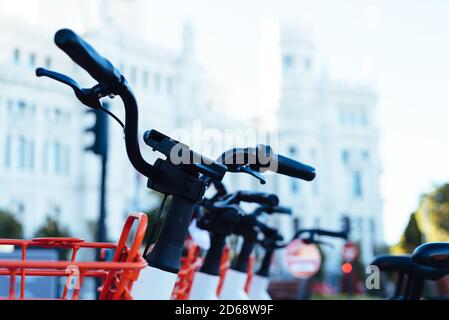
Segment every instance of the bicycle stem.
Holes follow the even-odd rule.
[[[210,236],[211,241],[211,245],[207,252],[203,263],[200,269],[200,273],[201,272],[212,275],[219,275],[221,258],[226,242],[226,235],[219,234],[215,234],[211,233]]]
[[[150,266],[166,271],[174,273],[178,272],[180,268],[180,258],[182,255],[183,244],[188,232],[188,227],[191,221],[194,207],[196,203],[195,201],[179,196],[173,196],[172,200],[159,236],[152,250],[146,258],[149,265]]]

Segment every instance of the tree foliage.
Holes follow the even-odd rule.
[[[35,237],[41,237],[45,238],[50,237],[70,237],[70,233],[68,229],[60,225],[56,219],[48,215],[44,224],[39,227],[35,234]],[[57,250],[59,256],[59,260],[67,260],[69,256],[69,249],[58,248]]]
[[[45,223],[36,231],[35,236],[36,237],[69,237],[70,235],[68,229],[61,226],[59,224],[57,220],[47,215]]]
[[[439,241],[449,241],[449,184],[447,183],[438,187],[432,192],[423,196],[416,215],[419,228],[421,229],[425,237],[426,241],[430,242]]]
[[[18,221],[12,213],[5,211],[0,210],[0,238],[18,239],[23,237],[23,228],[22,224]]]
[[[396,245],[391,248],[391,252],[395,254],[407,254],[412,253],[414,249],[418,246],[423,243],[423,236],[421,231],[418,225],[417,219],[417,215],[415,212],[410,215],[409,221],[402,235],[401,236],[400,241]]]

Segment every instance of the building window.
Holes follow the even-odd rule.
[[[70,170],[70,148],[67,146],[66,145],[63,149],[63,171],[65,174],[69,174]]]
[[[304,59],[304,68],[305,70],[309,70],[311,67],[311,59],[307,57],[307,58]]]
[[[35,53],[31,53],[29,57],[29,63],[31,67],[34,67],[36,63],[36,57]]]
[[[299,189],[298,179],[290,179],[290,189],[292,193],[298,193]],[[289,156],[294,159],[298,156],[297,155],[298,152],[295,146],[290,146],[289,149]]]
[[[145,70],[143,73],[143,84],[144,88],[148,88],[149,82],[149,72]]]
[[[371,233],[374,238],[376,234],[376,225],[375,220],[374,218],[370,218],[369,220],[369,224],[370,232]]]
[[[345,149],[344,148],[341,152],[341,157],[343,164],[347,164],[349,162],[350,154],[349,150]]]
[[[363,234],[363,221],[361,217],[356,217],[352,218],[353,223],[353,227],[355,227],[351,230],[354,230],[354,238],[360,238]]]
[[[51,68],[52,64],[52,61],[50,57],[46,57],[44,63],[45,67],[47,68]]]
[[[16,65],[17,64],[20,62],[20,49],[16,48],[15,50],[14,48],[13,57],[13,61]]]
[[[369,151],[367,150],[363,150],[362,153],[362,158],[366,161],[370,160],[369,159]]]
[[[291,181],[290,184],[290,188],[292,193],[298,193],[299,189],[299,187],[297,179],[291,178],[290,181]]]
[[[48,167],[49,155],[50,150],[49,146],[49,142],[47,141],[44,142],[43,153],[43,160],[42,167],[44,172],[48,171],[49,165]]]
[[[21,169],[25,169],[26,165],[26,142],[24,137],[22,135],[19,139],[18,152],[18,160],[19,168]]]
[[[8,167],[8,169],[11,165],[11,151],[12,139],[10,135],[8,135],[5,140],[5,156],[4,161],[5,167]]]
[[[59,108],[55,108],[54,111],[54,118],[56,122],[59,122],[61,118],[62,112]]]
[[[362,177],[360,172],[359,171],[355,171],[354,173],[353,171],[352,184],[352,188],[354,197],[358,197],[358,198],[362,196]]]
[[[172,77],[168,77],[167,80],[166,90],[168,95],[171,95],[173,90],[173,79]]]
[[[28,146],[28,167],[30,170],[34,170],[34,165],[35,145],[34,141],[29,141]]]
[[[131,81],[134,85],[137,81],[137,71],[136,67],[132,66],[134,67],[131,67],[131,72],[130,70],[131,76],[130,74],[131,78]]]
[[[367,118],[366,113],[363,109],[361,112],[360,118],[360,122],[361,126],[366,126],[367,124]]]
[[[158,73],[156,73],[155,76],[155,91],[158,92],[160,91],[161,83],[161,75]]]
[[[290,55],[285,55],[283,58],[283,67],[287,69],[292,67],[294,63],[294,57]]]
[[[348,115],[348,124],[351,126],[355,126],[356,124],[356,118],[354,110],[349,110]]]
[[[53,150],[54,172],[56,173],[60,173],[61,171],[61,147],[59,143],[57,142],[56,141],[53,145]]]
[[[20,113],[23,113],[25,111],[26,107],[26,103],[22,100],[18,102],[18,109]]]
[[[342,108],[340,108],[339,113],[339,121],[340,125],[344,126],[345,124],[346,126],[346,113],[344,109]]]
[[[7,107],[8,115],[12,115],[13,111],[13,101],[11,100],[7,100]]]

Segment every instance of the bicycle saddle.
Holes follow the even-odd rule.
[[[378,266],[381,271],[386,271],[399,272],[408,274],[412,274],[426,280],[437,280],[449,274],[449,268],[439,268],[431,267],[415,263],[414,262],[411,255],[383,255],[376,257],[372,264]]]
[[[434,243],[427,243],[420,246],[415,249],[410,259],[415,263],[426,267],[439,268],[449,268],[449,242],[436,242]]]
[[[370,264],[377,266],[382,271],[391,272],[395,272],[408,273],[413,272],[413,264],[410,255],[391,255],[387,254],[381,255],[376,257]]]

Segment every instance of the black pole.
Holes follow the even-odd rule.
[[[101,160],[101,167],[100,188],[99,215],[97,224],[96,237],[96,242],[107,242],[106,213],[106,192],[107,170],[107,154],[100,156]],[[97,300],[99,298],[100,292],[98,289],[102,284],[101,278],[97,278],[96,281],[95,292]],[[96,254],[97,256],[97,261],[101,261],[101,249],[98,249]]]
[[[96,240],[98,242],[107,242],[106,215],[106,192],[107,170],[107,154],[101,157],[101,168],[100,189],[99,214],[97,231]]]
[[[107,171],[108,149],[108,116],[104,110],[92,110],[95,112],[96,120],[94,126],[91,128],[87,129],[87,131],[93,132],[95,136],[94,144],[86,149],[99,156],[101,163],[99,206],[99,212],[95,237],[96,242],[107,242],[107,234],[106,219],[107,215],[106,206]],[[102,284],[101,278],[96,278],[95,294],[98,299],[100,293],[98,289]],[[101,262],[101,249],[98,249],[96,253],[96,260]],[[102,107],[102,108],[107,110],[109,106],[105,102]]]

